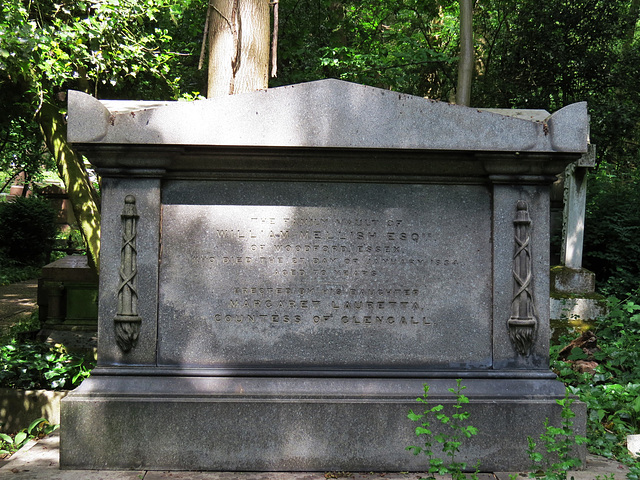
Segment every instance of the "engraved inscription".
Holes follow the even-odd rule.
[[[226,366],[267,365],[302,368],[306,366],[333,368],[422,368],[426,363],[446,368],[462,365],[489,365],[491,340],[491,283],[486,277],[491,271],[490,242],[489,197],[481,187],[464,187],[465,201],[455,203],[441,196],[445,187],[357,185],[349,187],[363,192],[356,203],[341,184],[313,184],[303,189],[298,185],[278,185],[297,205],[259,203],[240,205],[209,204],[203,205],[173,203],[164,205],[159,314],[159,363]],[[455,362],[442,355],[439,345],[444,343],[460,345]],[[303,200],[312,188],[314,199],[325,198],[344,207],[321,206]],[[162,339],[177,335],[188,348],[178,350]],[[272,185],[257,183],[250,188],[272,190]]]
[[[246,269],[248,276],[254,270],[258,276],[274,279],[293,280],[305,285],[312,281],[318,284],[311,287],[234,287],[225,292],[229,297],[212,316],[209,322],[215,324],[223,321],[249,325],[256,322],[268,322],[284,324],[307,322],[331,322],[338,327],[344,324],[414,326],[428,326],[432,324],[421,301],[420,290],[403,284],[395,288],[368,289],[322,283],[329,279],[351,281],[362,279],[374,279],[392,268],[413,269],[426,272],[435,268],[462,268],[464,263],[455,258],[435,258],[429,255],[429,243],[434,236],[423,229],[412,228],[409,221],[397,218],[384,220],[335,217],[301,218],[255,217],[244,218],[245,228],[215,229],[209,241],[217,247],[204,250],[195,248],[188,250],[189,267],[195,269],[212,268],[229,276],[235,268]],[[365,227],[369,230],[342,230],[344,226]],[[287,225],[287,229],[273,229],[278,225]],[[238,250],[238,241],[242,248],[242,256]],[[372,230],[379,225],[382,231]],[[306,229],[310,224],[314,230]]]

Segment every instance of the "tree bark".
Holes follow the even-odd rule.
[[[473,28],[473,9],[472,0],[460,0],[460,55],[458,67],[458,79],[456,93],[456,103],[460,105],[469,106],[470,104],[472,79],[473,75],[474,59]]]
[[[208,35],[209,49],[208,78],[208,98],[219,96],[248,92],[268,88],[270,33],[270,17],[269,0],[211,0],[210,5],[209,31]]]
[[[99,206],[99,196],[91,184],[81,156],[77,155],[66,142],[66,127],[57,107],[48,103],[44,103],[38,115],[37,120],[43,133],[47,147],[54,157],[58,167],[58,172],[66,187],[73,211],[87,246],[90,266],[99,274],[100,234],[101,217]]]

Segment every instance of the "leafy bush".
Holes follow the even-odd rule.
[[[39,277],[41,271],[40,267],[15,265],[13,262],[8,262],[4,259],[0,259],[0,263],[5,263],[0,265],[0,285],[8,285],[14,283],[32,279]]]
[[[94,365],[93,361],[89,361],[82,356],[61,351],[43,343],[29,342],[21,343],[12,339],[8,344],[0,346],[0,359],[2,363],[0,370],[0,387],[9,388],[34,389],[50,389],[54,390],[71,389],[78,385],[84,378],[88,377]]]
[[[29,439],[36,438],[42,438],[56,430],[60,425],[52,425],[44,418],[39,418],[31,422],[31,423],[27,428],[13,435],[8,435],[0,432],[0,456],[13,454],[22,447]]]
[[[57,229],[56,220],[56,212],[47,201],[34,197],[19,197],[11,202],[0,203],[0,250],[7,261],[14,262],[21,265],[28,265],[41,266],[47,263],[52,250]]]
[[[640,210],[640,173],[620,174],[607,164],[603,166],[589,178],[588,191],[587,215],[585,229],[584,266],[595,272],[599,290],[606,295],[615,295],[620,297],[637,290],[640,285]]]
[[[560,347],[553,347],[551,351],[553,368],[560,377],[588,407],[588,419],[587,428],[589,449],[594,453],[612,457],[624,458],[627,454],[625,443],[626,434],[640,433],[640,352],[637,347],[640,342],[640,306],[630,298],[620,301],[612,297],[609,301],[610,313],[596,323],[597,349],[588,355],[579,348],[573,349],[566,362],[556,359]],[[585,373],[579,374],[572,367],[572,360],[590,359],[598,363],[594,374]]]

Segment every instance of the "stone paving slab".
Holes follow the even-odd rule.
[[[371,480],[416,480],[422,478],[424,474],[413,472],[396,472],[392,473],[380,472],[359,473],[343,472],[188,472],[166,471],[133,471],[59,470],[59,437],[57,433],[38,441],[30,441],[6,462],[0,466],[0,478],[20,480],[325,480],[330,479]],[[600,457],[588,455],[586,469],[581,471],[570,471],[568,477],[577,480],[624,480],[629,469],[620,463]],[[516,480],[524,480],[528,478],[528,473],[498,472],[479,474],[479,480],[510,480],[510,474],[516,476]],[[435,480],[450,480],[450,477],[437,476]]]
[[[144,478],[145,471],[91,471],[85,470],[65,471],[59,469],[59,435],[52,435],[37,442],[30,442],[12,457],[5,465],[0,468],[0,479],[30,480],[140,480]]]
[[[319,472],[154,472],[150,471],[145,474],[144,480],[321,480],[334,479],[357,480],[412,480],[421,478],[421,475],[417,473],[379,473]]]

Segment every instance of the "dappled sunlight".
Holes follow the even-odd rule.
[[[163,249],[160,271],[159,340],[159,364],[223,368],[297,369],[420,368],[427,362],[447,368],[491,365],[491,356],[482,352],[490,347],[490,282],[474,285],[490,268],[490,227],[487,216],[489,197],[484,187],[455,187],[462,206],[453,210],[442,186],[380,186],[301,183],[275,186],[267,182],[197,184],[191,189],[179,189],[179,181],[167,186],[163,209]],[[443,361],[437,344],[464,328],[471,334],[457,341],[466,347],[457,350],[456,358]],[[473,231],[481,237],[481,253],[465,248]],[[428,226],[437,218],[449,219],[436,230]],[[428,299],[456,299],[444,305]],[[467,272],[462,278],[452,277],[451,272]]]
[[[42,417],[47,419],[53,424],[59,423],[60,417],[60,401],[68,393],[63,391],[32,390],[28,390],[8,388],[1,388],[0,393],[0,431],[7,433],[14,433],[22,429],[27,428],[32,421]]]
[[[584,216],[579,218],[575,224],[575,228],[567,232],[565,244],[565,258],[572,259],[576,257],[576,250],[579,249],[582,253],[582,246],[584,227]]]
[[[97,272],[99,273],[100,236],[100,223],[101,219],[97,195],[91,184],[83,164],[82,158],[73,151],[66,140],[66,128],[57,108],[49,104],[44,104],[38,116],[38,120],[44,135],[47,146],[54,157],[58,166],[58,172],[65,185],[74,213],[86,242],[89,253]]]

